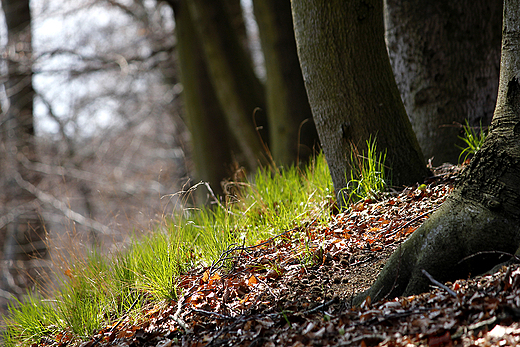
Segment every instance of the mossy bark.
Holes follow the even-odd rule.
[[[292,6],[298,53],[313,115],[320,139],[330,170],[336,194],[347,185],[346,177],[352,167],[349,162],[351,145],[356,146],[361,151],[366,148],[366,142],[370,137],[377,138],[378,151],[386,151],[387,157],[386,165],[390,167],[393,183],[397,186],[416,183],[423,180],[428,173],[423,156],[402,103],[392,71],[384,40],[383,7],[383,0],[349,0],[314,1],[292,0]]]
[[[387,45],[395,76],[405,107],[422,150],[426,158],[433,158],[433,165],[439,165],[445,162],[457,163],[460,151],[455,145],[463,146],[463,142],[458,138],[462,129],[454,125],[454,121],[463,124],[467,118],[472,126],[490,125],[496,102],[500,65],[500,50],[502,15],[502,0],[445,0],[435,1],[413,0],[403,2],[399,0],[386,0],[385,24]]]
[[[313,152],[313,147],[319,142],[304,84],[298,59],[293,27],[290,0],[253,0],[255,16],[259,27],[259,32],[266,65],[266,78],[267,111],[270,128],[270,151],[276,164],[286,166],[297,162],[301,159],[306,160]]]
[[[370,289],[356,298],[357,305],[369,295],[373,300],[400,295],[413,295],[428,290],[430,283],[421,271],[426,270],[438,281],[450,281],[487,271],[499,262],[498,255],[489,251],[498,251],[514,254],[520,245],[520,152],[520,53],[520,14],[517,10],[520,5],[520,0],[505,0],[504,5],[504,15],[500,80],[497,105],[495,110],[490,132],[481,151],[478,152],[462,175],[454,191],[441,208],[410,237],[390,258],[378,278]]]

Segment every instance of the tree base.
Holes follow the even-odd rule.
[[[393,253],[371,288],[357,296],[354,300],[355,305],[361,304],[366,297],[370,296],[373,302],[386,298],[391,298],[402,295],[408,296],[428,291],[431,281],[420,271],[425,270],[441,283],[480,274],[505,261],[503,252],[511,254],[515,254],[520,242],[520,227],[517,221],[505,218],[501,213],[493,211],[476,202],[463,198],[456,189],[441,207]]]

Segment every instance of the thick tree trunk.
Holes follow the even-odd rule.
[[[312,154],[312,150],[318,139],[311,112],[298,59],[293,27],[290,0],[253,0],[255,15],[258,25],[265,61],[267,79],[266,83],[267,107],[270,135],[270,151],[277,165],[289,165],[301,159],[306,159]]]
[[[407,112],[420,145],[426,158],[434,157],[433,163],[457,162],[460,151],[454,144],[463,145],[458,138],[460,127],[453,127],[454,122],[463,124],[467,118],[470,124],[476,126],[490,124],[496,101],[500,64],[500,46],[502,15],[502,0],[471,0],[453,1],[449,0],[435,1],[416,0],[408,1],[386,0],[385,24],[387,45],[397,84]]]
[[[201,40],[210,77],[218,99],[226,117],[228,125],[236,139],[241,151],[246,157],[245,159],[250,169],[255,169],[260,161],[265,160],[265,152],[259,137],[258,131],[255,127],[255,120],[257,126],[268,130],[264,107],[265,103],[263,86],[256,76],[249,59],[239,42],[230,23],[229,18],[222,1],[214,0],[187,0],[188,6]],[[262,139],[268,143],[267,135]],[[261,109],[258,113],[257,108]]]
[[[496,265],[498,261],[497,256],[488,251],[497,251],[515,253],[520,245],[520,150],[520,14],[520,0],[505,0],[504,5],[504,14],[500,79],[497,103],[489,134],[481,151],[478,152],[462,175],[454,191],[441,208],[426,222],[392,255],[374,284],[369,290],[356,298],[356,303],[360,303],[368,294],[373,300],[400,295],[410,295],[429,290],[429,280],[420,272],[424,269],[439,281],[450,281],[484,272]]]
[[[183,87],[183,96],[186,120],[194,146],[192,150],[196,176],[197,180],[202,180],[208,182],[216,194],[222,194],[221,181],[231,175],[233,143],[233,136],[229,132],[226,120],[217,98],[208,73],[201,44],[197,34],[191,17],[185,2],[171,2],[174,10],[176,25],[177,51]]]
[[[315,123],[331,173],[336,193],[346,186],[346,175],[350,169],[349,162],[351,145],[357,146],[361,151],[370,137],[377,137],[378,150],[387,152],[387,165],[391,167],[392,178],[395,185],[412,184],[422,180],[427,174],[424,159],[400,98],[391,67],[384,40],[383,0],[362,1],[356,0],[344,1],[336,0],[324,2],[315,0],[311,1],[293,0],[292,5],[298,53]]]
[[[14,290],[13,286],[24,286],[29,283],[16,283],[7,266],[15,260],[28,260],[46,255],[47,249],[44,241],[46,236],[43,221],[38,213],[39,203],[33,195],[21,187],[21,179],[35,185],[39,182],[39,175],[26,169],[20,162],[24,157],[32,161],[37,159],[37,155],[33,122],[33,105],[34,91],[32,85],[32,55],[31,32],[31,18],[28,0],[2,0],[2,8],[5,14],[8,33],[8,42],[5,55],[8,72],[5,88],[9,103],[8,109],[4,110],[0,124],[0,166],[1,170],[0,205],[2,223],[0,223],[1,234],[4,238],[3,247],[2,281],[5,289]],[[29,276],[33,275],[37,278],[34,273],[29,272]]]

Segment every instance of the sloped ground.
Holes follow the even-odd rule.
[[[515,266],[504,268],[495,274],[445,285],[439,284],[430,293],[371,304],[368,299],[360,308],[351,308],[351,297],[369,287],[392,252],[443,202],[450,191],[457,168],[443,168],[436,180],[425,186],[407,188],[399,194],[389,194],[376,202],[366,201],[355,206],[346,213],[337,214],[326,226],[311,220],[307,225],[288,230],[256,246],[231,248],[222,254],[221,259],[210,268],[196,269],[183,276],[179,284],[183,291],[177,302],[149,305],[138,323],[125,317],[93,336],[80,346],[155,346],[160,347],[183,346],[364,346],[372,345],[389,346],[423,345],[428,346],[503,346],[520,344],[520,290],[520,269]],[[42,342],[39,346],[64,346],[74,343],[66,334]]]

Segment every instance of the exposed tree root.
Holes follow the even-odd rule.
[[[390,258],[371,288],[355,298],[355,304],[359,304],[369,295],[374,302],[383,298],[390,298],[402,295],[411,295],[429,291],[430,280],[422,273],[423,269],[440,282],[451,281],[482,273],[490,269],[495,265],[506,260],[500,258],[500,254],[491,251],[501,251],[514,254],[520,242],[520,229],[518,223],[504,217],[500,214],[470,200],[461,197],[460,190],[456,190],[452,194],[435,214],[410,236]]]

